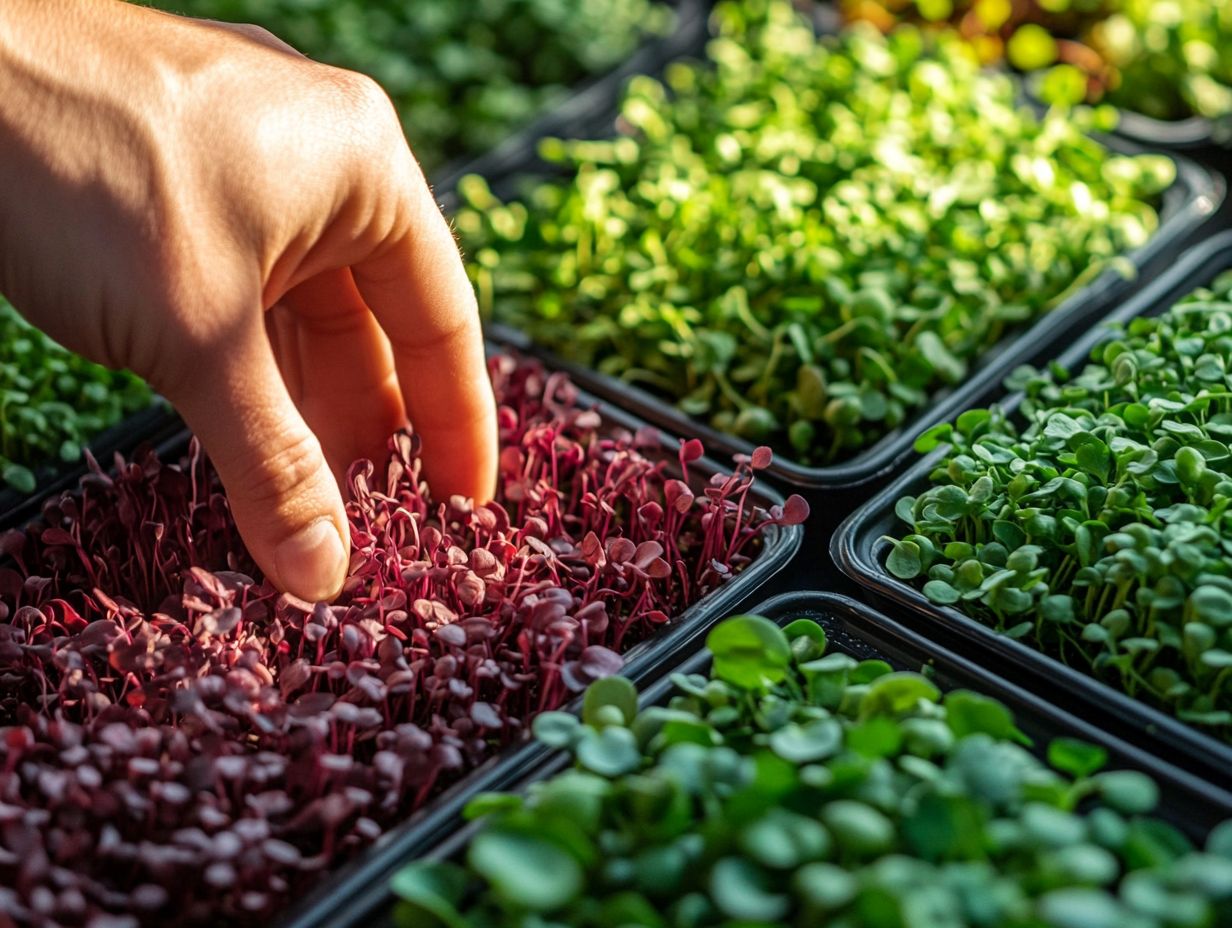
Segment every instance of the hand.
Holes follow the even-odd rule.
[[[106,365],[134,369],[172,402],[204,442],[227,489],[237,523],[257,564],[277,586],[308,600],[333,598],[344,581],[350,542],[338,481],[354,458],[380,458],[387,436],[410,419],[423,441],[426,475],[437,494],[491,498],[496,474],[496,423],[474,298],[451,234],[406,143],[392,106],[378,86],[363,76],[311,62],[257,27],[235,27],[171,16],[116,0],[2,0],[0,12],[0,290],[35,324],[67,347]]]

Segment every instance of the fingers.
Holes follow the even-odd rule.
[[[398,232],[388,246],[352,268],[356,285],[389,339],[406,410],[415,431],[422,437],[425,474],[437,499],[456,493],[486,502],[494,493],[497,464],[497,434],[495,402],[487,373],[476,301],[453,236],[408,153],[406,168],[395,181],[403,212]]]
[[[204,444],[226,488],[237,525],[257,565],[277,587],[308,601],[333,599],[341,589],[349,558],[349,535],[341,495],[317,441],[292,402],[276,364],[258,312],[254,311],[228,350],[206,360],[199,376],[191,379],[197,387],[169,397]]]
[[[285,324],[276,324],[282,350],[276,351],[292,396],[307,423],[319,439],[336,478],[341,481],[353,461],[362,457],[380,463],[384,458],[388,437],[407,422],[389,343],[357,289],[348,268],[321,273],[290,291],[271,314],[285,318]]]

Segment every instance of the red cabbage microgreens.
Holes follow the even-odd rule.
[[[463,499],[432,500],[420,479],[416,439],[397,435],[383,473],[365,461],[350,470],[353,555],[345,590],[335,605],[311,604],[280,595],[258,577],[238,537],[216,477],[195,444],[179,467],[162,463],[147,449],[109,478],[95,467],[78,492],[48,503],[38,526],[0,538],[11,565],[0,570],[0,758],[0,912],[21,923],[106,928],[142,925],[257,924],[321,872],[353,853],[526,729],[529,719],[622,667],[617,652],[644,638],[752,560],[767,525],[800,523],[809,510],[798,497],[766,513],[749,500],[754,471],[770,463],[761,449],[694,495],[687,482],[701,443],[683,442],[678,457],[685,479],[673,479],[652,435],[610,429],[563,376],[503,356],[492,361],[502,440],[498,502],[476,508]]]

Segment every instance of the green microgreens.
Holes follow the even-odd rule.
[[[67,351],[30,326],[0,296],[0,482],[22,493],[32,493],[36,486],[35,472],[42,466],[78,462],[84,444],[131,413],[149,405],[152,395],[143,382],[127,372],[114,373]]]
[[[782,629],[763,617],[741,615],[718,626],[708,640],[715,659],[711,675],[676,676],[678,696],[634,715],[636,692],[628,681],[611,677],[589,695],[583,718],[548,712],[534,724],[540,740],[573,754],[574,768],[534,785],[528,796],[488,795],[473,801],[468,814],[486,819],[466,850],[465,863],[428,861],[411,864],[394,878],[398,925],[461,928],[572,928],[827,925],[837,928],[1155,928],[1225,924],[1232,913],[1232,824],[1214,829],[1202,854],[1172,827],[1147,816],[1160,796],[1154,781],[1135,771],[1102,771],[1107,755],[1098,747],[1063,738],[1049,744],[1046,764],[1030,752],[1008,709],[995,700],[960,689],[943,695],[927,677],[830,650],[822,627],[805,618]]]
[[[1009,418],[996,408],[972,410],[922,436],[916,448],[923,451],[949,441],[950,449],[931,473],[932,487],[915,498],[900,499],[895,510],[913,532],[894,541],[886,565],[897,578],[922,580],[924,594],[935,603],[953,606],[1125,690],[1227,740],[1232,740],[1232,511],[1232,273],[1228,273],[1156,318],[1138,318],[1093,350],[1088,364],[1073,378],[1057,367],[1043,373],[1022,370],[1015,378],[1026,391],[1020,414]]]
[[[1156,197],[1174,178],[1175,166],[1167,157],[1116,157],[1083,133],[1103,116],[1095,111],[1039,116],[1020,104],[1010,77],[982,72],[968,47],[950,35],[933,44],[911,28],[885,38],[866,28],[821,41],[785,0],[746,0],[716,9],[721,36],[710,44],[706,64],[676,63],[662,83],[643,77],[632,82],[621,109],[625,135],[609,141],[545,142],[544,152],[564,173],[503,204],[474,176],[460,186],[465,205],[455,217],[484,313],[574,360],[648,388],[719,429],[786,451],[807,464],[826,464],[849,458],[901,425],[945,385],[961,383],[980,354],[1043,314],[1157,229]]]

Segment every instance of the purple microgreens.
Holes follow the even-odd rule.
[[[536,713],[557,708],[596,679],[621,671],[623,653],[751,562],[769,525],[800,523],[808,506],[796,497],[766,513],[752,502],[753,471],[770,463],[764,449],[704,483],[695,472],[700,442],[681,443],[676,479],[656,433],[612,429],[563,376],[506,356],[491,360],[502,444],[497,500],[480,507],[463,498],[433,499],[421,479],[416,436],[394,436],[383,468],[361,461],[348,474],[353,553],[345,589],[334,604],[304,602],[279,593],[261,579],[240,540],[217,478],[195,441],[183,462],[167,464],[145,449],[107,475],[95,463],[78,492],[49,500],[34,527],[0,536],[0,763],[0,913],[15,921],[91,928],[263,923],[297,893],[525,732]]]

